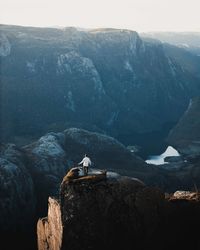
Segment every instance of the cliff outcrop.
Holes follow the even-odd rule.
[[[147,186],[139,180],[132,178],[120,176],[116,177],[112,177],[108,175],[110,177],[102,178],[95,176],[77,179],[65,178],[61,184],[59,201],[53,198],[49,198],[49,208],[48,217],[40,219],[37,224],[38,244],[38,250],[45,250],[50,249],[54,250],[65,249],[73,250],[84,249],[145,249],[149,248],[156,249],[171,249],[174,247],[179,247],[183,241],[186,248],[190,246],[194,249],[198,249],[200,244],[195,227],[199,225],[200,221],[200,205],[199,196],[181,192],[167,196],[161,190]]]

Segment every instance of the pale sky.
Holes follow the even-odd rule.
[[[0,0],[0,24],[11,24],[27,26],[49,27],[50,26],[73,26],[87,28],[98,28],[102,27],[131,29],[139,32],[146,31],[200,31],[200,0]]]

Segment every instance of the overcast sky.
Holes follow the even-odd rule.
[[[89,28],[111,27],[116,28],[125,28],[135,30],[139,32],[146,31],[200,31],[200,0],[0,0],[0,23],[7,24],[12,24],[30,26],[75,26]]]

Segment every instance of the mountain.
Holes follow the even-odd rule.
[[[47,208],[47,200],[50,194],[57,197],[60,183],[63,177],[69,169],[77,165],[81,160],[85,153],[89,154],[93,162],[93,167],[98,168],[109,169],[115,171],[124,171],[129,170],[136,174],[146,176],[143,174],[146,170],[146,165],[144,161],[130,152],[126,147],[113,138],[99,133],[90,132],[82,129],[72,128],[59,133],[54,133],[52,132],[45,135],[38,140],[31,144],[24,146],[23,149],[28,158],[28,167],[34,179],[39,207],[38,206],[39,213],[43,214]],[[151,167],[150,169],[146,172],[151,172]],[[41,188],[44,192],[40,192]]]
[[[146,164],[143,160],[132,153],[123,145],[113,138],[105,135],[75,128],[70,128],[61,133],[48,133],[33,143],[22,147],[18,147],[13,144],[0,144],[0,168],[1,176],[0,180],[2,196],[0,197],[1,201],[0,212],[6,216],[2,216],[0,222],[0,228],[10,229],[23,228],[30,217],[38,214],[42,215],[46,211],[47,207],[46,203],[49,195],[56,196],[58,195],[60,183],[68,170],[79,163],[86,151],[89,154],[93,162],[93,168],[99,168],[117,170],[129,170],[138,173],[142,173],[154,171],[150,168],[146,170]],[[22,216],[19,208],[23,209],[23,214]],[[9,218],[9,223],[5,220]]]
[[[116,178],[110,177],[105,177],[100,179],[99,175],[94,175],[89,177],[73,178],[65,178],[62,183],[59,198],[49,198],[49,202],[48,216],[40,219],[37,224],[38,250],[57,249],[83,250],[96,249],[125,249],[129,250],[134,249],[156,249],[163,250],[175,248],[176,249],[198,249],[200,242],[196,228],[200,222],[200,205],[198,193],[182,192],[179,191],[168,197],[160,190],[155,188],[151,188],[134,179],[121,176]]]
[[[58,197],[61,182],[67,171],[81,160],[84,153],[88,151],[96,167],[101,167],[105,169],[129,169],[134,172],[142,174],[144,176],[146,165],[144,161],[132,153],[123,145],[113,138],[98,133],[94,133],[84,130],[72,128],[64,131],[63,133],[48,133],[33,143],[22,147],[18,147],[13,144],[0,144],[0,226],[1,242],[5,250],[18,249],[32,249],[36,250],[36,235],[35,231],[38,218],[43,217],[47,213],[48,199],[49,196]],[[151,171],[150,167],[147,172]]]
[[[197,98],[193,99],[192,99],[186,111],[179,121],[177,125],[172,129],[168,137],[168,141],[177,148],[178,148],[178,150],[184,154],[190,155],[191,154],[195,154],[200,155],[200,97]]]
[[[199,175],[199,164],[189,162],[177,167],[173,167],[172,163],[162,167],[152,165],[148,165],[139,157],[134,154],[121,143],[114,138],[106,135],[77,128],[71,128],[59,133],[52,132],[45,135],[33,143],[20,147],[13,144],[1,144],[0,149],[0,207],[1,216],[0,221],[0,232],[2,236],[2,243],[6,244],[6,250],[15,249],[12,247],[23,249],[31,249],[27,245],[35,249],[36,239],[35,230],[37,220],[46,215],[48,207],[48,198],[53,196],[53,203],[57,204],[55,199],[59,198],[61,187],[65,187],[66,173],[69,174],[72,167],[76,167],[85,153],[89,154],[94,166],[90,169],[88,179],[92,178],[93,174],[99,173],[100,170],[106,170],[111,183],[104,183],[106,187],[110,188],[114,185],[113,193],[112,195],[114,200],[119,192],[123,195],[127,187],[123,180],[133,183],[133,193],[137,192],[138,189],[134,191],[135,185],[143,188],[145,184],[150,188],[159,188],[167,192],[173,192],[180,188],[183,190],[193,190],[195,182],[198,188],[200,182]],[[85,184],[80,185],[86,192],[90,185],[84,189]],[[121,180],[115,185],[116,178]],[[61,212],[53,209],[56,214]],[[96,195],[101,195],[100,189]],[[128,202],[129,190],[126,196]],[[153,196],[157,192],[154,189]],[[130,187],[132,191],[132,183]],[[102,190],[104,197],[104,191]]]
[[[135,31],[111,29],[103,29],[84,31],[71,27],[62,29],[25,27],[1,25],[1,45],[0,49],[1,61],[1,78],[0,135],[3,142],[14,142],[21,146],[27,144],[50,131],[60,131],[72,127],[79,127],[113,136],[126,145],[138,145],[151,150],[160,145],[169,130],[178,120],[185,110],[191,97],[200,94],[200,78],[198,69],[200,65],[199,57],[191,54],[185,57],[185,49],[166,47],[158,42],[142,39]],[[177,60],[177,55],[184,57],[184,60]]]
[[[0,144],[0,216],[0,222],[1,248],[6,249],[14,249],[13,247],[21,246],[20,248],[24,250],[28,248],[21,247],[23,241],[25,246],[26,245],[31,243],[29,250],[35,249],[34,238],[35,240],[35,231],[34,229],[36,221],[36,202],[37,202],[34,184],[32,177],[30,173],[26,167],[26,158],[24,152],[13,144],[8,144],[6,145]]]
[[[200,32],[149,32],[145,33],[141,33],[141,36],[146,37],[157,39],[165,43],[168,43],[179,47],[189,51],[199,56],[200,56]]]

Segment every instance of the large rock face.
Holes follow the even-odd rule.
[[[122,169],[126,166],[125,168],[131,170],[138,170],[140,171],[146,169],[146,163],[140,158],[133,154],[122,144],[118,141],[112,137],[102,134],[94,132],[90,132],[86,130],[74,128],[64,130],[65,141],[64,146],[66,154],[70,156],[72,161],[76,163],[80,162],[81,158],[85,153],[89,154],[93,162],[93,167],[97,168],[106,169]]]
[[[185,182],[189,187],[192,183],[197,190],[200,184],[200,99],[199,97],[192,100],[191,101],[186,111],[183,116],[175,127],[171,130],[167,139],[170,144],[177,148],[180,153],[184,156],[185,167],[176,173],[177,177],[179,175],[183,182]],[[188,180],[188,175],[190,177]]]
[[[123,219],[120,219],[119,224],[115,224],[115,209],[117,206],[117,211],[128,211],[129,197],[133,197],[134,206],[137,206],[135,193],[139,190],[143,192],[144,184],[139,179],[151,186],[156,186],[168,191],[174,191],[179,187],[191,189],[194,185],[194,180],[198,188],[199,178],[199,169],[198,165],[191,169],[189,164],[184,168],[178,170],[160,169],[155,166],[147,165],[143,160],[133,154],[124,146],[113,138],[102,134],[91,132],[82,129],[72,128],[60,133],[49,133],[42,137],[37,141],[24,147],[19,148],[12,144],[5,145],[1,144],[0,151],[0,183],[1,187],[0,206],[0,210],[3,215],[0,219],[0,231],[8,247],[9,242],[12,246],[6,249],[13,249],[13,246],[20,246],[25,237],[26,241],[20,249],[26,249],[29,241],[34,248],[34,226],[36,218],[46,215],[49,196],[59,197],[60,192],[60,184],[65,174],[69,168],[76,166],[78,162],[82,159],[83,154],[88,153],[94,163],[91,174],[99,168],[108,170],[108,180],[104,181],[100,183],[89,179],[85,182],[77,183],[73,185],[62,183],[62,194],[70,193],[70,198],[74,203],[67,202],[69,211],[72,204],[78,212],[75,194],[85,198],[80,202],[82,207],[84,204],[84,199],[89,201],[87,207],[89,212],[91,206],[95,206],[95,212],[99,213],[105,210],[105,214],[109,205],[109,200],[114,203],[114,208],[109,208],[110,223],[108,227],[110,236],[115,237],[119,233],[117,230],[116,235],[112,235],[113,225],[120,230],[121,225],[124,230],[128,230],[128,234],[121,237],[125,240],[130,231],[135,230],[136,235],[140,238],[141,223],[137,224],[137,218],[128,213],[124,218],[125,223],[132,218],[138,226],[138,233],[134,226],[129,229],[123,224]],[[62,227],[60,209],[60,205],[59,200],[50,200],[51,206],[49,218],[41,221],[40,235],[41,243],[53,245],[56,250],[61,246],[63,242],[61,238],[65,231],[59,231]],[[149,188],[145,196],[160,195],[156,190]],[[103,204],[104,197],[108,194],[108,199],[105,204],[101,207],[98,201]],[[138,179],[121,178],[118,173]],[[91,233],[93,227],[91,226],[86,233]],[[45,237],[51,232],[49,238],[47,243]],[[118,200],[125,197],[122,203]],[[62,196],[63,202],[66,202],[64,196]],[[8,241],[9,236],[14,241]],[[96,188],[92,191],[93,187],[94,182]],[[137,207],[142,213],[143,209]],[[91,210],[91,216],[95,217]],[[86,193],[92,195],[87,197]],[[54,236],[57,231],[56,239]],[[55,219],[54,214],[57,214]]]
[[[110,248],[119,249],[123,246],[129,249],[135,245],[140,241],[143,231],[138,210],[141,205],[144,189],[144,185],[139,181],[128,178],[111,179],[109,180],[95,181],[95,175],[93,178],[74,182],[70,182],[66,181],[62,183],[61,190],[61,203],[58,205],[51,197],[49,200],[49,209],[48,218],[40,220],[38,223],[38,244],[39,250],[46,249],[46,245],[51,249],[55,249],[51,243],[56,241],[59,249],[101,249]],[[153,194],[150,190],[146,190],[146,195],[153,195],[152,202],[159,200],[158,205],[162,206],[163,199],[162,194],[158,191]],[[154,231],[158,222],[156,216],[153,206],[148,208],[152,213],[152,226],[147,235]],[[58,222],[53,226],[62,229],[57,231],[51,229],[52,220]],[[62,228],[60,225],[59,218],[62,218]],[[133,240],[131,245],[130,237],[132,234]],[[59,209],[60,214],[53,213]],[[53,238],[47,238],[50,234]],[[147,218],[146,223],[150,223]]]
[[[13,219],[9,216],[2,217],[0,221],[0,225],[11,228],[18,225],[18,223],[26,223],[31,214],[36,210],[36,214],[40,216],[46,215],[47,207],[47,201],[49,196],[58,196],[60,183],[63,177],[69,169],[78,164],[85,153],[89,154],[94,164],[93,168],[111,169],[115,171],[120,170],[131,170],[132,174],[139,173],[145,176],[146,168],[145,162],[131,153],[126,147],[113,138],[103,134],[95,133],[80,129],[73,128],[65,130],[63,133],[49,133],[42,137],[38,141],[18,149],[14,144],[1,145],[0,154],[1,162],[0,166],[1,176],[2,197],[1,210],[3,215],[12,212]],[[25,209],[21,219],[21,211],[19,207]],[[152,172],[150,167],[147,172]],[[8,224],[5,220],[8,220]]]
[[[147,187],[138,180],[125,177],[109,178],[100,180],[96,175],[90,178],[70,179],[65,178],[61,185],[60,202],[49,197],[49,208],[48,217],[39,220],[37,225],[38,243],[38,249],[41,250],[53,249],[57,250],[62,249],[78,250],[79,249],[145,249],[149,248],[154,249],[163,249],[177,248],[184,242],[183,250],[188,247],[197,250],[200,244],[194,225],[198,225],[200,221],[200,205],[197,195],[195,199],[193,194],[188,198],[182,195],[176,196],[172,196],[169,200],[165,199],[165,195],[158,189],[154,189]],[[166,235],[170,236],[166,241]],[[173,230],[176,229],[176,234]]]
[[[192,100],[191,101],[188,108],[176,126],[171,131],[168,137],[168,141],[177,148],[181,153],[189,155],[192,154],[200,154],[200,98],[196,98]]]
[[[23,147],[23,151],[24,150],[28,158],[27,162],[27,166],[29,169],[33,178],[35,184],[35,188],[37,195],[37,209],[39,214],[44,214],[47,208],[47,201],[50,194],[54,196],[58,194],[59,184],[61,180],[70,166],[68,165],[66,153],[64,150],[63,145],[64,141],[64,137],[63,133],[49,133],[42,137],[37,141],[33,143]]]
[[[26,159],[25,155],[23,151],[12,144],[2,145],[1,143],[0,148],[0,226],[1,244],[4,250],[9,250],[19,248],[23,250],[27,249],[27,245],[30,250],[35,249],[35,230],[34,230],[37,217],[36,216],[36,195],[33,180],[30,173],[26,167]]]
[[[45,218],[39,220],[37,225],[38,231],[37,230],[38,240],[38,249],[43,249],[41,250],[47,249],[56,250],[61,249],[62,241],[63,228],[62,223],[60,210],[60,206],[59,202],[55,199],[49,198],[48,216],[48,220]],[[47,239],[48,236],[48,241]]]
[[[30,174],[26,168],[24,160],[24,156],[20,149],[19,149],[12,144],[6,145],[0,145],[0,185],[1,189],[0,204],[0,230],[6,230],[19,231],[26,228],[30,221],[34,219],[35,213],[36,199],[33,182]]]
[[[105,169],[125,173],[129,175],[142,178],[144,180],[149,179],[148,183],[152,184],[151,179],[158,173],[150,167],[148,169],[146,164],[143,160],[132,153],[122,144],[115,139],[106,135],[81,129],[74,128],[70,128],[61,133],[49,133],[42,137],[37,141],[24,147],[23,148],[28,158],[28,168],[29,168],[34,180],[36,192],[38,195],[38,209],[43,215],[47,207],[47,202],[49,195],[54,196],[58,196],[59,186],[63,177],[69,169],[77,165],[81,161],[84,154],[86,153],[90,156],[93,163],[93,168]],[[40,191],[42,188],[43,192]]]
[[[200,93],[200,87],[198,75],[190,70],[187,63],[176,60],[174,50],[165,50],[161,43],[156,43],[142,40],[136,32],[125,30],[104,29],[85,32],[79,31],[74,28],[54,29],[22,27],[1,25],[1,46],[0,50],[1,60],[1,113],[0,117],[1,121],[0,135],[5,141],[12,137],[17,142],[24,143],[23,139],[29,140],[45,133],[49,130],[63,130],[68,126],[76,126],[87,128],[101,129],[127,143],[142,143],[141,138],[144,133],[151,133],[157,131],[165,131],[169,123],[176,122],[187,106],[190,97]],[[199,68],[200,63],[195,57],[192,61]],[[186,62],[191,62],[191,57],[184,57]]]
[[[47,213],[48,196],[58,196],[60,184],[68,169],[80,162],[84,153],[87,152],[90,154],[95,166],[107,168],[122,169],[125,165],[132,170],[137,170],[142,173],[145,169],[145,163],[139,158],[135,156],[120,143],[115,139],[99,133],[94,133],[84,130],[72,128],[64,131],[63,133],[49,133],[42,137],[37,141],[22,148],[19,148],[12,144],[1,145],[0,150],[0,205],[1,218],[0,219],[0,232],[4,240],[5,245],[5,249],[9,250],[20,247],[22,249],[34,249],[35,229],[35,220]],[[50,225],[51,229],[55,223]],[[55,214],[55,209],[52,210]]]

